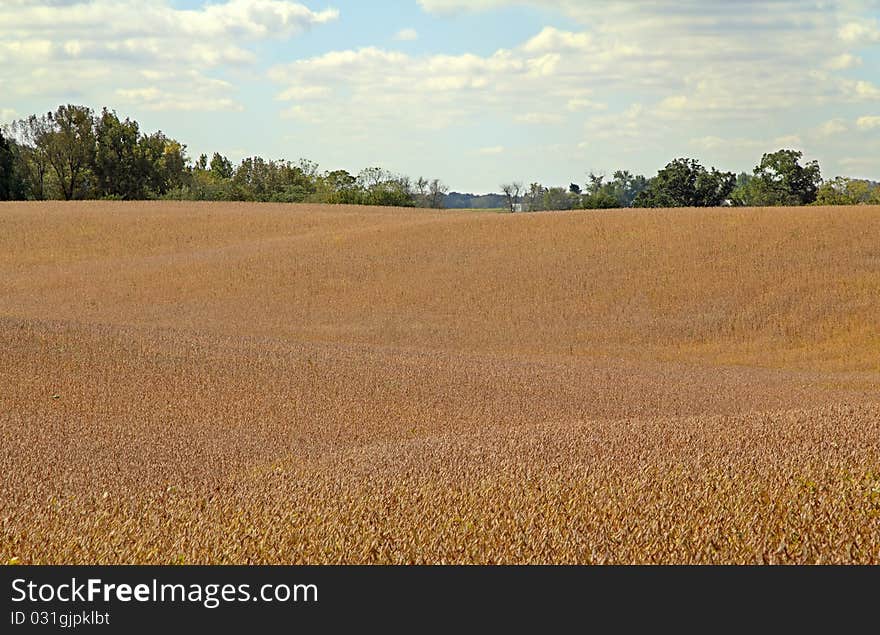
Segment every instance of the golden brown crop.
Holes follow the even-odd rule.
[[[0,563],[265,563],[880,562],[880,210],[870,207],[718,210],[660,210],[508,215],[348,207],[170,203],[0,204]]]

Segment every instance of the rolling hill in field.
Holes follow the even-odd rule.
[[[740,562],[880,562],[880,210],[871,207],[620,211],[513,214],[322,206],[112,202],[0,204],[0,561],[85,563]]]

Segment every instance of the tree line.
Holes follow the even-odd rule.
[[[868,180],[839,177],[823,182],[817,160],[802,164],[802,152],[794,150],[783,149],[764,155],[752,173],[743,172],[738,174],[705,168],[694,158],[679,158],[672,161],[651,178],[624,170],[615,171],[611,179],[590,172],[583,188],[573,182],[568,188],[546,187],[537,182],[525,187],[522,182],[504,183],[501,187],[506,206],[511,211],[542,211],[546,210],[678,207],[840,205],[880,204],[880,184]]]
[[[320,172],[317,164],[310,161],[268,160],[258,156],[246,158],[236,165],[216,151],[211,158],[203,154],[193,161],[187,156],[185,145],[161,132],[143,133],[137,121],[127,118],[123,120],[114,111],[104,108],[98,115],[87,106],[61,105],[55,111],[18,120],[0,130],[0,200],[95,199],[137,200],[154,199],[228,201],[339,203],[396,206],[442,207],[448,188],[438,179],[413,179],[375,167],[367,168],[355,175],[343,170]]]
[[[258,156],[244,158],[237,166],[219,152],[190,159],[183,144],[159,131],[147,134],[141,131],[138,122],[105,108],[98,114],[86,106],[61,105],[54,111],[21,119],[0,129],[0,200],[93,199],[141,200],[146,199],[333,203],[440,208],[447,207],[504,207],[512,211],[527,211],[637,207],[681,207],[880,204],[880,188],[876,182],[838,177],[824,182],[817,161],[802,163],[802,152],[786,149],[764,155],[752,173],[734,173],[705,168],[694,158],[677,158],[649,178],[619,169],[609,177],[590,173],[583,187],[573,183],[567,188],[512,182],[501,185],[501,194],[467,195],[451,192],[440,179],[412,178],[371,166],[354,175],[345,170],[322,171],[311,161],[268,160]]]

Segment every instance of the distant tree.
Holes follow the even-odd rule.
[[[880,203],[880,187],[865,180],[837,177],[823,183],[818,189],[815,205],[847,205],[876,204]]]
[[[410,181],[407,177],[391,177],[381,183],[369,192],[367,200],[370,204],[383,206],[404,207],[411,207],[415,206],[415,202]]]
[[[298,170],[298,172],[306,181],[313,182],[318,178],[319,172],[319,163],[304,158],[300,158],[294,167]]]
[[[539,183],[534,182],[530,184],[529,189],[524,196],[524,206],[526,210],[531,212],[544,210],[544,195],[546,191],[545,187]]]
[[[429,190],[430,180],[420,176],[415,182],[414,191],[417,206],[422,207],[428,207]]]
[[[142,135],[138,143],[138,170],[144,192],[146,197],[157,198],[164,196],[170,191],[183,188],[189,180],[188,161],[186,154],[186,146],[167,136],[160,131],[149,135]]]
[[[639,207],[707,207],[721,205],[734,188],[736,180],[734,173],[720,172],[715,169],[708,171],[695,159],[681,158],[672,161],[652,179],[644,190],[635,197],[633,205]]]
[[[696,188],[695,205],[701,207],[717,207],[725,204],[727,198],[735,187],[736,178],[734,174],[730,172],[721,172],[712,167],[711,171],[701,171],[696,180]]]
[[[62,105],[55,112],[46,114],[48,122],[42,134],[36,140],[37,145],[44,148],[48,160],[56,175],[63,198],[67,200],[86,197],[92,188],[90,181],[91,171],[95,157],[95,123],[93,111],[86,106]]]
[[[799,151],[782,149],[774,153],[764,154],[760,164],[754,170],[754,177],[749,183],[744,193],[745,204],[762,206],[803,205],[813,203],[816,199],[819,187],[822,181],[819,163],[813,160],[802,166],[800,162],[803,153]]]
[[[510,212],[515,212],[520,202],[520,197],[523,186],[522,182],[514,181],[514,182],[502,184],[501,188]]]
[[[750,184],[753,179],[753,175],[746,172],[742,172],[737,175],[735,185],[729,196],[732,205],[737,206],[746,206],[751,195],[750,190]]]
[[[19,182],[16,166],[16,158],[13,147],[13,143],[4,137],[2,130],[0,130],[0,200],[13,200],[21,197],[22,188]]]
[[[116,113],[105,108],[95,124],[95,137],[96,143],[94,167],[98,196],[110,196],[125,199],[138,199],[144,197],[143,180],[139,168],[138,144],[139,138],[139,128],[137,123],[126,118],[124,122],[120,121]]]
[[[618,170],[614,172],[612,184],[614,192],[620,207],[631,207],[636,197],[647,188],[648,180],[642,175],[634,175],[627,170]]]
[[[370,167],[364,169],[359,173],[357,178],[360,186],[366,190],[377,188],[386,181],[390,179],[390,175],[383,169],[379,167]]]
[[[613,183],[606,183],[604,175],[589,172],[586,185],[582,199],[582,206],[586,209],[611,209],[620,207],[621,203]]]
[[[847,179],[845,190],[849,197],[855,205],[864,204],[875,204],[880,203],[880,188],[875,184],[863,179]]]
[[[444,199],[449,190],[447,186],[438,179],[435,178],[430,181],[427,201],[429,207],[437,209],[444,207]]]
[[[560,187],[552,187],[544,189],[542,209],[547,210],[567,210],[572,208],[573,204],[572,198],[568,189]]]
[[[450,192],[444,199],[445,207],[452,209],[494,209],[509,208],[506,197],[502,194],[498,194],[494,193],[482,195],[476,195],[472,193],[468,193]]]
[[[398,175],[392,179],[392,183],[397,192],[401,197],[400,201],[395,203],[396,206],[415,207],[415,202],[414,193],[411,178],[406,175]],[[444,194],[443,190],[449,191],[447,187],[435,179],[433,182],[435,187],[438,188],[438,206],[442,206],[442,198]]]
[[[581,195],[582,191],[581,187],[577,184],[573,183],[571,183],[569,187],[569,192],[572,194],[579,196]]]
[[[52,124],[47,116],[38,117],[32,114],[28,118],[13,122],[10,129],[18,143],[19,172],[24,178],[29,197],[38,200],[43,200],[49,196],[49,182],[50,162],[45,144],[38,143],[38,140],[44,140],[51,130]]]
[[[361,191],[358,186],[356,177],[344,170],[338,170],[326,173],[324,180],[329,186],[332,193],[329,202],[348,204],[354,204],[362,202]]]
[[[215,151],[210,162],[210,174],[217,180],[222,180],[231,179],[234,173],[234,169],[230,160],[224,156],[216,152]]]
[[[271,162],[275,167],[273,174],[271,187],[275,193],[270,200],[278,202],[295,202],[314,201],[321,178],[318,172],[318,164],[301,159],[296,164],[282,160],[275,162]]]
[[[363,170],[358,174],[357,183],[363,191],[363,203],[373,205],[405,207],[411,207],[416,205],[416,197],[411,180],[407,177],[393,174],[379,167],[371,167]]]

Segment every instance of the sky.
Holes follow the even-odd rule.
[[[146,133],[159,129],[186,144],[191,157],[218,151],[236,162],[248,156],[312,160],[327,170],[380,166],[398,173],[442,179],[453,191],[497,192],[501,183],[516,180],[554,185],[583,184],[588,172],[609,174],[620,167],[650,176],[675,157],[692,157],[723,170],[750,171],[765,152],[794,147],[821,164],[823,175],[880,179],[880,0],[832,2],[674,0],[598,2],[587,0],[392,0],[381,2],[335,0],[0,0],[0,124],[67,103],[110,108],[139,122]]]

